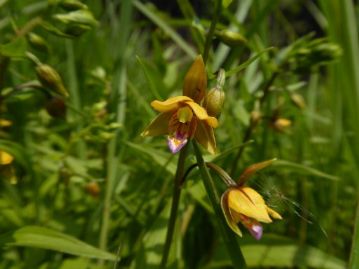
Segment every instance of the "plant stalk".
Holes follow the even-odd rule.
[[[277,70],[276,72],[274,72],[270,78],[264,86],[262,91],[263,93],[259,100],[260,106],[262,108],[263,104],[268,97],[269,96],[270,88],[279,74]],[[233,161],[232,166],[230,173],[233,176],[236,172],[238,165],[244,150],[244,147],[240,147]],[[246,130],[243,138],[242,143],[243,144],[247,143],[250,140],[253,133],[257,125],[257,124],[251,122],[249,126],[248,126]]]
[[[166,238],[163,250],[163,253],[160,268],[166,268],[167,262],[174,233],[177,216],[178,209],[180,200],[181,190],[181,184],[184,173],[185,160],[188,152],[188,143],[180,152],[178,160],[177,168],[174,181],[172,200],[170,215],[169,222],[168,222]]]
[[[215,214],[217,219],[225,246],[226,246],[234,268],[246,269],[246,264],[235,234],[228,228],[221,209],[220,204],[220,199],[216,190],[215,185],[204,160],[201,152],[196,142],[193,140],[193,145],[196,157],[200,171],[202,179],[204,184],[209,198],[214,209]]]

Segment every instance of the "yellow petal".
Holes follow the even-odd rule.
[[[160,112],[167,112],[176,110],[181,106],[181,102],[188,101],[192,101],[192,99],[186,96],[175,96],[177,97],[172,97],[164,101],[160,101],[156,100],[152,102],[151,101],[151,106],[156,110]]]
[[[222,195],[221,200],[221,207],[226,221],[228,225],[235,233],[241,237],[242,237],[242,233],[234,219],[231,214],[230,210],[228,206],[228,196],[229,190],[228,190]]]
[[[207,76],[204,63],[201,55],[197,56],[197,57],[187,73],[184,80],[183,93],[185,96],[189,96],[190,97],[195,101],[199,103],[203,98],[205,96],[207,85]]]
[[[166,113],[160,113],[147,127],[141,134],[141,136],[154,136],[168,134],[168,127],[169,121],[172,115],[172,112],[168,112]]]
[[[0,150],[0,165],[5,165],[9,164],[13,161],[14,157],[10,154],[5,151]]]
[[[267,210],[270,216],[275,219],[282,219],[281,215],[274,210],[270,208],[267,206]]]
[[[216,128],[218,125],[218,120],[214,117],[212,117],[208,115],[206,110],[202,107],[196,103],[192,101],[186,101],[186,104],[191,107],[191,108],[198,119],[203,120],[207,122],[210,127]]]
[[[230,209],[246,216],[254,219],[258,221],[268,223],[272,222],[269,216],[267,211],[267,207],[261,195],[251,188],[247,187],[241,187],[243,188],[231,189],[228,195],[228,200]]]
[[[216,148],[216,143],[213,130],[212,127],[208,126],[206,123],[199,121],[196,129],[195,136],[196,141],[201,144],[204,148],[212,154],[215,154]]]

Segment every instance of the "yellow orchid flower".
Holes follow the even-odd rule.
[[[142,133],[143,136],[147,136],[168,135],[168,145],[172,153],[178,152],[188,141],[188,139],[194,138],[211,153],[215,153],[216,145],[213,131],[218,125],[217,119],[208,115],[205,109],[195,102],[190,98],[186,96],[176,96],[163,101],[152,101],[151,106],[157,111],[161,112]]]
[[[200,54],[190,68],[185,77],[183,91],[183,96],[172,97],[164,101],[160,101],[156,100],[151,103],[151,106],[160,113],[140,135],[147,136],[168,135],[168,146],[172,153],[179,152],[190,139],[194,138],[213,155],[216,149],[216,144],[213,129],[218,126],[218,122],[215,117],[209,116],[207,112],[200,104],[206,94],[207,80],[204,62]]]
[[[267,206],[262,196],[251,187],[238,186],[234,187],[230,187],[221,197],[221,206],[225,216],[228,225],[234,232],[242,237],[242,233],[238,226],[241,222],[258,241],[262,236],[263,228],[260,222],[267,223],[271,223],[272,221],[271,217],[274,219],[282,219],[282,217],[274,210]]]

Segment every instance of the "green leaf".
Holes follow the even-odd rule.
[[[171,38],[178,46],[192,58],[194,58],[197,54],[192,47],[190,47],[187,43],[181,36],[177,34],[175,30],[173,29],[154,12],[145,5],[138,1],[133,1],[134,6],[143,14],[147,17],[160,28]]]
[[[23,37],[19,38],[17,38],[10,42],[6,44],[0,45],[0,54],[4,56],[11,57],[25,57],[25,53],[27,48],[27,44],[25,38]]]
[[[232,0],[222,0],[222,4],[224,8],[226,8],[231,4]]]
[[[253,62],[256,60],[264,53],[274,49],[273,47],[269,47],[271,48],[267,48],[261,51],[254,56],[252,57],[242,64],[226,72],[226,77],[230,77],[230,76],[234,75],[243,70]]]
[[[305,267],[323,269],[343,269],[347,267],[344,261],[326,253],[317,248],[309,246],[299,246],[290,239],[285,237],[267,234],[258,242],[254,242],[254,239],[245,236],[242,240],[243,241],[241,247],[248,267],[273,268],[301,268]],[[213,261],[207,268],[221,268],[232,265],[228,257],[226,259],[225,246],[222,242],[216,251]]]
[[[276,167],[280,167],[287,168],[293,170],[294,170],[300,173],[309,174],[320,177],[335,181],[339,180],[339,178],[335,176],[325,173],[316,169],[302,164],[294,163],[289,161],[281,160],[276,160],[278,161],[274,162],[272,166]]]
[[[73,237],[60,232],[55,231],[47,228],[36,226],[27,226],[17,230],[10,235],[8,234],[0,237],[0,243],[5,241],[7,246],[14,246],[29,247],[45,249],[56,251],[73,255],[92,258],[108,260],[114,261],[117,260],[116,255],[99,249],[86,243],[79,240]]]

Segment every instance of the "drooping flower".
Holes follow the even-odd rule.
[[[242,233],[238,225],[240,223],[247,228],[254,238],[258,240],[262,237],[263,228],[260,222],[267,223],[271,223],[272,219],[282,219],[279,213],[267,206],[262,196],[251,187],[237,186],[235,187],[231,187],[221,196],[221,206],[225,216],[228,225],[234,232],[242,237]]]
[[[198,56],[190,68],[185,77],[183,89],[183,96],[172,97],[164,101],[160,101],[156,100],[151,103],[151,106],[160,113],[140,135],[147,136],[168,135],[168,145],[172,153],[176,153],[182,149],[190,139],[194,138],[205,148],[211,153],[215,153],[216,145],[213,129],[218,126],[218,122],[216,118],[208,115],[207,111],[200,105],[206,94],[207,79],[204,62],[201,56]]]

